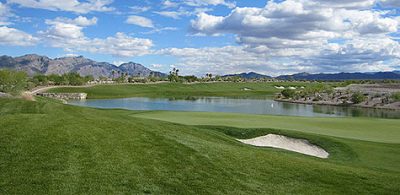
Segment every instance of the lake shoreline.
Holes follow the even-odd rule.
[[[316,105],[332,106],[345,107],[363,108],[374,109],[380,109],[387,110],[400,111],[400,102],[399,104],[387,106],[387,105],[378,107],[373,105],[357,104],[342,104],[344,103],[339,104],[331,102],[323,101],[325,102],[317,101],[307,101],[288,99],[284,99],[276,98],[275,101],[280,102],[292,103],[297,104]]]
[[[187,100],[183,99],[179,99],[140,97],[133,97],[131,98],[94,99],[83,100],[85,101],[74,100],[68,101],[68,104],[72,105],[108,109],[144,110],[187,111],[201,112],[242,113],[250,114],[273,115],[306,116],[304,117],[363,117],[386,118],[400,118],[400,112],[365,108],[357,109],[354,107],[334,106],[326,105],[313,105],[278,101],[271,99],[266,99],[262,100],[258,99],[235,99],[224,97],[205,97]]]

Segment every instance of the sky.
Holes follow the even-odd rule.
[[[52,58],[81,55],[96,61],[107,62],[117,65],[131,61],[140,63],[153,70],[167,72],[173,68],[178,68],[182,74],[202,75],[209,73],[222,75],[245,72],[256,72],[269,75],[291,74],[301,72],[317,73],[352,72],[367,72],[400,70],[400,0],[0,0],[0,55],[19,56],[32,53],[48,56]]]

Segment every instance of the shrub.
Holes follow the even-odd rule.
[[[358,104],[364,101],[366,97],[361,92],[357,92],[353,94],[351,98],[351,100],[354,104]]]
[[[12,94],[16,94],[20,92],[26,88],[27,84],[27,75],[25,72],[9,70],[0,70],[0,92],[10,93]]]
[[[400,101],[400,92],[398,92],[393,94],[392,93],[392,97],[396,102],[399,101]]]
[[[296,91],[292,89],[285,89],[280,93],[286,98],[293,98],[295,95]]]

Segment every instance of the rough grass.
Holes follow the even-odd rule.
[[[326,135],[310,134],[298,131],[263,129],[233,129],[224,127],[190,126],[135,117],[135,112],[120,110],[104,110],[69,106],[40,98],[37,103],[11,99],[0,99],[0,194],[268,194],[284,193],[309,194],[396,194],[400,193],[399,144],[378,143],[333,137]],[[284,134],[308,138],[314,143],[321,143],[333,156],[329,159],[325,160],[276,149],[251,147],[237,142],[234,137],[259,135],[271,131],[279,131]]]
[[[268,96],[272,96],[276,93],[279,93],[281,90],[275,88],[276,85],[288,87],[289,86],[307,86],[318,85],[314,83],[286,82],[272,83],[240,83],[218,82],[216,83],[204,83],[190,84],[172,83],[150,84],[133,84],[111,85],[100,85],[92,87],[82,88],[62,88],[50,89],[49,92],[71,92],[69,93],[83,92],[88,94],[88,98],[93,99],[121,98],[128,97],[158,97],[181,98],[186,98],[192,96],[213,96],[236,97],[264,98]],[[250,90],[244,90],[244,88],[252,89]]]

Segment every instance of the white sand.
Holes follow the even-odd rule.
[[[239,139],[237,140],[243,143],[255,146],[264,147],[269,147],[278,148],[282,149],[296,152],[304,154],[321,158],[328,158],[329,154],[328,152],[327,152],[323,149],[315,145],[313,145],[306,140],[302,139],[297,139],[284,136],[281,135],[269,134],[268,135],[254,138],[250,139]]]

